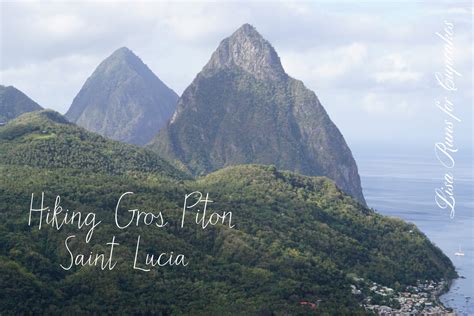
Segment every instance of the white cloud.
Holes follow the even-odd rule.
[[[434,8],[432,9],[427,12],[428,14],[445,16],[456,15],[474,15],[474,7],[472,7],[472,4],[466,3],[466,6],[462,7],[463,6],[452,7],[454,6],[448,7],[442,7]]]
[[[368,138],[372,132],[368,127],[362,130],[357,122],[367,120],[368,116],[375,116],[387,130],[404,132],[400,122],[430,108],[439,91],[433,73],[443,68],[442,42],[434,34],[442,29],[445,16],[455,19],[455,65],[463,75],[460,84],[459,98],[467,104],[472,100],[472,19],[472,9],[436,3],[407,2],[402,6],[396,3],[386,4],[340,2],[262,1],[258,2],[142,1],[59,2],[47,1],[29,2],[1,2],[0,83],[16,86],[42,105],[64,112],[84,82],[99,62],[119,47],[126,46],[133,50],[161,79],[180,94],[207,61],[219,42],[245,22],[251,23],[273,44],[280,56],[284,67],[291,76],[301,80],[319,95],[331,116],[348,137]],[[424,122],[437,119],[431,111],[426,111]]]
[[[422,75],[421,73],[413,70],[413,68],[407,61],[404,57],[397,53],[393,53],[380,58],[376,63],[377,69],[373,75],[377,83],[393,82],[398,83],[407,83],[407,84],[415,82],[421,79]]]
[[[367,45],[363,43],[352,43],[347,45],[329,48],[316,48],[300,52],[298,51],[283,51],[281,55],[282,63],[285,69],[290,75],[303,80],[314,87],[321,87],[334,86],[345,81],[349,77],[358,76],[360,79],[364,77],[364,67],[367,63],[368,53]]]
[[[72,101],[71,97],[78,93],[82,85],[101,60],[101,57],[95,56],[73,55],[63,57],[36,63],[25,64],[20,67],[5,69],[0,71],[0,78],[2,78],[2,83],[15,86],[29,96],[35,101],[44,107],[48,108],[52,108],[63,113],[67,110]]]
[[[362,65],[362,63],[366,60],[367,56],[367,49],[366,45],[359,43],[354,43],[348,46],[345,46],[334,49],[330,56],[326,56],[329,60],[324,63],[315,66],[314,72],[317,73],[326,78],[336,78],[341,76],[345,74],[351,70]]]
[[[40,18],[36,21],[35,26],[39,32],[48,34],[48,36],[60,37],[61,38],[72,36],[77,33],[83,31],[87,25],[85,21],[81,18],[77,16],[69,14],[57,14],[44,18]]]
[[[312,9],[310,5],[306,2],[296,1],[284,1],[283,3],[282,1],[283,8],[284,7],[294,14],[303,16],[307,16],[312,14]]]
[[[390,116],[393,120],[394,115],[400,117],[412,117],[415,112],[414,106],[409,104],[407,101],[399,96],[389,95],[382,95],[372,92],[368,92],[362,100],[361,104],[366,113],[373,116]]]

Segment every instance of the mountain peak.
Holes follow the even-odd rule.
[[[245,23],[238,29],[234,32],[234,36],[236,34],[240,34],[248,36],[254,36],[259,37],[263,39],[263,38],[258,32],[255,27],[248,23]]]
[[[27,112],[37,111],[42,109],[42,107],[22,92],[13,86],[8,86],[0,85],[0,123],[4,123],[15,118],[20,115]]]
[[[213,54],[209,62],[204,68],[204,73],[213,73],[222,69],[231,68],[236,67],[249,73],[260,79],[271,79],[286,78],[287,76],[282,66],[278,55],[270,43],[262,37],[260,33],[250,24],[246,23],[239,28],[229,37],[223,40],[217,49]]]
[[[122,47],[120,48],[119,48],[112,53],[109,58],[119,58],[123,59],[132,58],[139,59],[139,58],[133,51],[126,47]]]
[[[125,46],[115,51],[101,63],[87,80],[66,114],[67,118],[78,125],[112,139],[135,144],[142,145],[148,142],[168,120],[174,112],[178,96],[159,79],[138,56]]]
[[[112,54],[103,61],[99,67],[106,69],[125,66],[135,70],[136,71],[141,71],[145,66],[141,59],[136,55],[133,51],[126,47],[121,47],[113,52]]]
[[[361,203],[365,204],[356,163],[342,135],[327,114],[314,92],[306,88],[302,82],[291,78],[284,71],[279,58],[271,44],[261,36],[253,26],[244,24],[230,36],[222,41],[208,63],[178,100],[177,109],[172,119],[158,134],[150,144],[151,148],[173,161],[179,161],[183,167],[195,175],[202,175],[221,168],[232,165],[253,163],[257,164],[274,165],[278,168],[312,176],[325,176],[334,181],[339,188],[357,198]]]
[[[129,48],[124,46],[125,47],[121,47],[115,50],[113,54],[121,53],[128,54],[134,54]]]

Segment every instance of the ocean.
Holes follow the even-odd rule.
[[[444,186],[444,179],[445,169],[437,160],[434,155],[404,156],[379,156],[355,155],[360,173],[364,194],[369,206],[375,209],[381,214],[398,217],[415,224],[451,259],[461,277],[454,281],[450,291],[441,297],[441,301],[447,306],[453,308],[458,315],[474,315],[474,190],[473,157],[456,158],[456,164],[452,169],[454,176],[455,215],[452,220],[448,211],[439,208],[435,201],[435,189]],[[455,256],[460,247],[465,256]]]

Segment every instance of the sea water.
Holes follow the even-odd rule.
[[[448,210],[439,209],[435,201],[435,189],[443,186],[445,170],[435,158],[428,155],[410,156],[372,156],[356,155],[364,193],[368,205],[382,214],[401,218],[417,225],[419,229],[451,259],[461,277],[454,281],[449,292],[441,297],[441,301],[447,306],[453,308],[458,315],[474,315],[474,192],[473,161],[472,157],[461,157],[456,160],[456,166],[452,169],[454,176],[455,217],[451,219]],[[455,256],[460,247],[465,256]]]

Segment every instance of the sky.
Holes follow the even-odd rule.
[[[433,148],[434,144],[445,140],[447,114],[439,109],[436,102],[449,97],[456,118],[452,135],[455,144],[464,155],[473,148],[472,71],[473,13],[472,2],[440,1],[417,2],[413,1],[381,2],[369,1],[319,1],[305,2],[291,1],[151,2],[103,1],[99,2],[1,1],[0,84],[15,86],[44,107],[65,113],[83,84],[100,62],[118,48],[126,46],[136,53],[160,79],[180,95],[209,59],[219,42],[245,23],[251,23],[274,46],[287,73],[315,92],[332,119],[340,129],[351,148],[367,148],[374,151],[384,148],[400,153],[417,148]],[[458,74],[454,75],[455,91],[448,91],[437,82],[436,73],[446,74],[447,59]],[[448,54],[446,42],[435,33],[445,34],[446,24],[451,25],[452,39]]]

